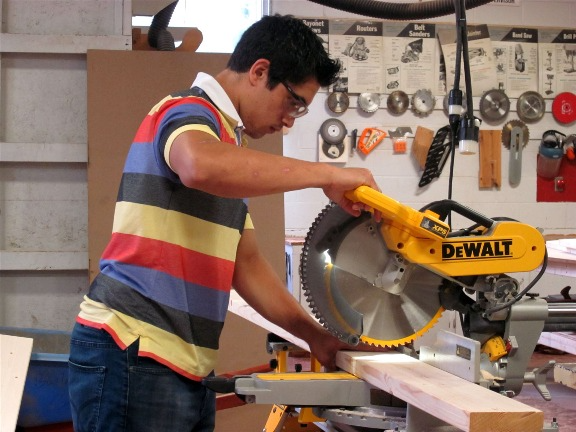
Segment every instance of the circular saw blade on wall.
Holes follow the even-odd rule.
[[[495,123],[502,121],[508,114],[510,109],[510,100],[504,91],[497,89],[487,90],[481,97],[479,104],[479,112],[485,121]]]

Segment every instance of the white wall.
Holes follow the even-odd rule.
[[[479,155],[470,156],[456,155],[453,199],[491,217],[503,216],[510,217],[543,229],[545,234],[558,233],[576,233],[576,203],[536,203],[536,157],[542,133],[547,130],[554,129],[567,133],[576,133],[576,125],[572,124],[569,128],[556,122],[550,112],[551,100],[547,100],[548,112],[542,120],[530,126],[530,141],[523,150],[521,183],[513,188],[508,181],[508,151],[503,147],[502,160],[502,186],[498,189],[478,189]],[[344,114],[334,114],[326,106],[327,93],[319,93],[315,99],[308,115],[296,121],[295,125],[284,138],[284,155],[312,161],[317,160],[317,136],[322,122],[331,117],[339,118],[349,130],[358,129],[359,133],[366,127],[382,127],[386,130],[402,126],[409,126],[415,131],[418,125],[435,130],[447,124],[447,118],[442,109],[442,96],[437,98],[436,110],[428,117],[420,118],[409,111],[400,116],[391,116],[384,107],[373,114],[366,114],[356,107],[356,98],[352,94],[350,107]],[[418,183],[422,174],[410,154],[410,147],[406,154],[393,154],[391,140],[387,140],[366,157],[357,152],[345,166],[366,167],[373,172],[383,192],[402,203],[418,208],[433,201],[448,198],[448,163],[444,168],[441,177],[424,188],[419,188]],[[521,0],[519,6],[504,6],[486,5],[467,11],[467,21],[472,24],[502,24],[518,26],[545,26],[573,28],[576,21],[576,1],[545,1]],[[313,220],[328,202],[320,190],[305,190],[285,194],[286,233],[290,236],[304,236]],[[329,18],[353,18],[353,15],[303,0],[271,0],[271,12],[306,17]],[[557,293],[562,287],[571,283],[570,279],[546,275],[536,291],[543,293]],[[516,99],[511,99],[512,110],[501,124],[493,126],[483,124],[482,129],[501,129],[505,122],[515,118]],[[439,22],[451,22],[453,15],[433,20]],[[475,98],[474,107],[478,106],[479,98]],[[387,95],[382,95],[384,106]]]

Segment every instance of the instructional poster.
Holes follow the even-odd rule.
[[[304,23],[322,40],[322,43],[326,52],[329,52],[329,19],[309,18],[301,18]],[[320,89],[321,91],[324,89]]]
[[[383,22],[377,21],[330,20],[329,32],[330,36],[329,53],[334,58],[338,58],[342,62],[343,70],[338,81],[334,86],[334,91],[346,91],[352,93],[370,92],[375,93],[383,93],[383,87],[382,46],[383,40],[382,36]]]
[[[505,91],[506,95],[510,97],[518,97],[523,93],[537,88],[538,78],[538,30],[533,28],[522,28],[496,27],[490,26],[490,36],[492,44],[498,89]]]
[[[436,25],[428,23],[424,24],[416,23],[387,23],[384,32],[384,75],[385,93],[391,93],[398,88],[409,94],[413,94],[419,89],[423,88],[435,90],[438,72],[438,66],[436,32]]]
[[[576,29],[539,29],[539,49],[540,75],[538,88],[543,97],[554,99],[559,93],[566,92],[576,92]]]
[[[302,18],[302,20],[322,41],[324,47],[327,52],[329,51],[329,19],[307,18]]]
[[[481,96],[487,91],[497,87],[496,73],[493,60],[492,45],[487,25],[468,25],[467,40],[468,38],[468,54],[473,91],[473,96]],[[443,55],[446,69],[446,81],[451,88],[454,82],[455,74],[455,64],[457,47],[456,42],[456,30],[453,25],[449,28],[444,26],[437,31]],[[462,60],[461,64],[460,81],[460,88],[464,90],[464,69]]]

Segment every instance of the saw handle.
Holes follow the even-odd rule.
[[[488,229],[494,224],[494,220],[463,205],[455,201],[446,199],[446,200],[435,201],[422,208],[421,211],[430,210],[439,215],[441,220],[445,220],[451,212],[454,212],[469,219],[470,220]]]
[[[385,219],[393,220],[400,217],[401,218],[407,219],[406,212],[411,210],[415,212],[416,211],[387,196],[376,190],[367,186],[361,186],[345,193],[346,198],[347,198],[354,202],[361,202],[376,210],[380,211]]]

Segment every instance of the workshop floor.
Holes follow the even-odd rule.
[[[525,384],[520,394],[515,399],[521,402],[541,410],[544,412],[545,424],[548,424],[555,418],[559,426],[559,431],[564,432],[576,432],[576,390],[568,387],[562,384],[555,383],[553,377],[553,370],[548,375],[547,385],[552,397],[552,401],[545,401],[540,395],[532,384]],[[547,347],[537,346],[535,351],[529,364],[530,368],[538,367],[548,363],[550,360],[554,360],[558,363],[576,363],[576,355],[567,354]]]

